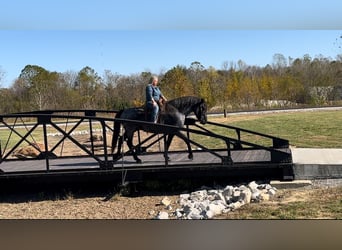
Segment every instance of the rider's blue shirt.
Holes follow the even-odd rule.
[[[146,88],[146,102],[149,103],[147,102],[152,102],[152,98],[157,102],[159,101],[162,95],[162,93],[159,88],[159,87],[151,85],[153,84],[148,84]]]

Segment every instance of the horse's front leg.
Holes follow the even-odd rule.
[[[188,148],[188,157],[191,161],[193,159],[193,155],[192,151],[191,146],[187,138],[183,133],[179,132],[175,133],[177,134],[170,134],[168,137],[167,143],[167,147],[166,150],[168,151],[169,148],[171,144],[173,137],[176,135],[182,139],[186,144]]]
[[[168,151],[171,143],[174,136],[174,134],[170,134],[168,135],[164,135],[168,138],[167,139],[164,152],[164,158],[168,161],[170,161],[170,158],[168,156]]]
[[[185,142],[188,148],[188,158],[191,160],[193,160],[193,155],[190,143],[188,139],[184,134],[179,131],[175,134],[179,137]]]

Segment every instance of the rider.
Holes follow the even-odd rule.
[[[159,102],[161,101],[166,102],[167,100],[162,93],[158,86],[158,77],[154,75],[151,79],[151,83],[146,86],[146,107],[148,111],[148,119],[146,119],[150,122],[154,122],[154,124],[157,120],[159,109]]]

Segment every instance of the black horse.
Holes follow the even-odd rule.
[[[202,98],[191,96],[185,96],[187,97],[182,97],[171,100],[163,104],[159,116],[159,123],[169,125],[180,127],[184,126],[186,116],[193,112],[202,125],[207,122],[207,107],[206,102]],[[125,131],[123,137],[118,146],[118,151],[115,158],[119,157],[122,142],[126,140],[129,148],[136,162],[141,163],[141,159],[139,159],[133,144],[133,136],[135,131],[142,130],[149,132],[156,132],[152,123],[142,123],[122,122]],[[129,108],[121,110],[117,113],[116,118],[131,120],[146,121],[146,115],[143,108]],[[185,135],[178,130],[172,130],[167,134],[166,151],[167,153],[172,140],[175,135],[182,139],[187,145],[189,154],[188,158],[193,160],[193,156],[190,144]],[[120,122],[114,122],[114,130],[112,144],[112,153],[114,153],[117,144],[120,131]]]

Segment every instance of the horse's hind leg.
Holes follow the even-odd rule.
[[[121,154],[122,146],[126,137],[126,134],[123,135],[118,137],[118,143],[117,147],[118,145],[117,151],[118,152],[114,153],[116,145],[113,145],[113,143],[112,144],[113,146],[112,147],[113,160],[115,161],[119,159],[121,156]]]
[[[134,159],[137,163],[142,163],[141,159],[139,158],[138,157],[132,141],[133,141],[133,136],[131,136],[127,138],[127,144],[129,148],[132,153],[132,155]]]
[[[113,152],[112,152],[113,154],[113,158],[114,160],[118,160],[120,156],[121,148],[122,148],[123,138],[124,137],[120,136],[118,142],[118,148],[116,153],[114,154],[114,146],[112,150]]]

